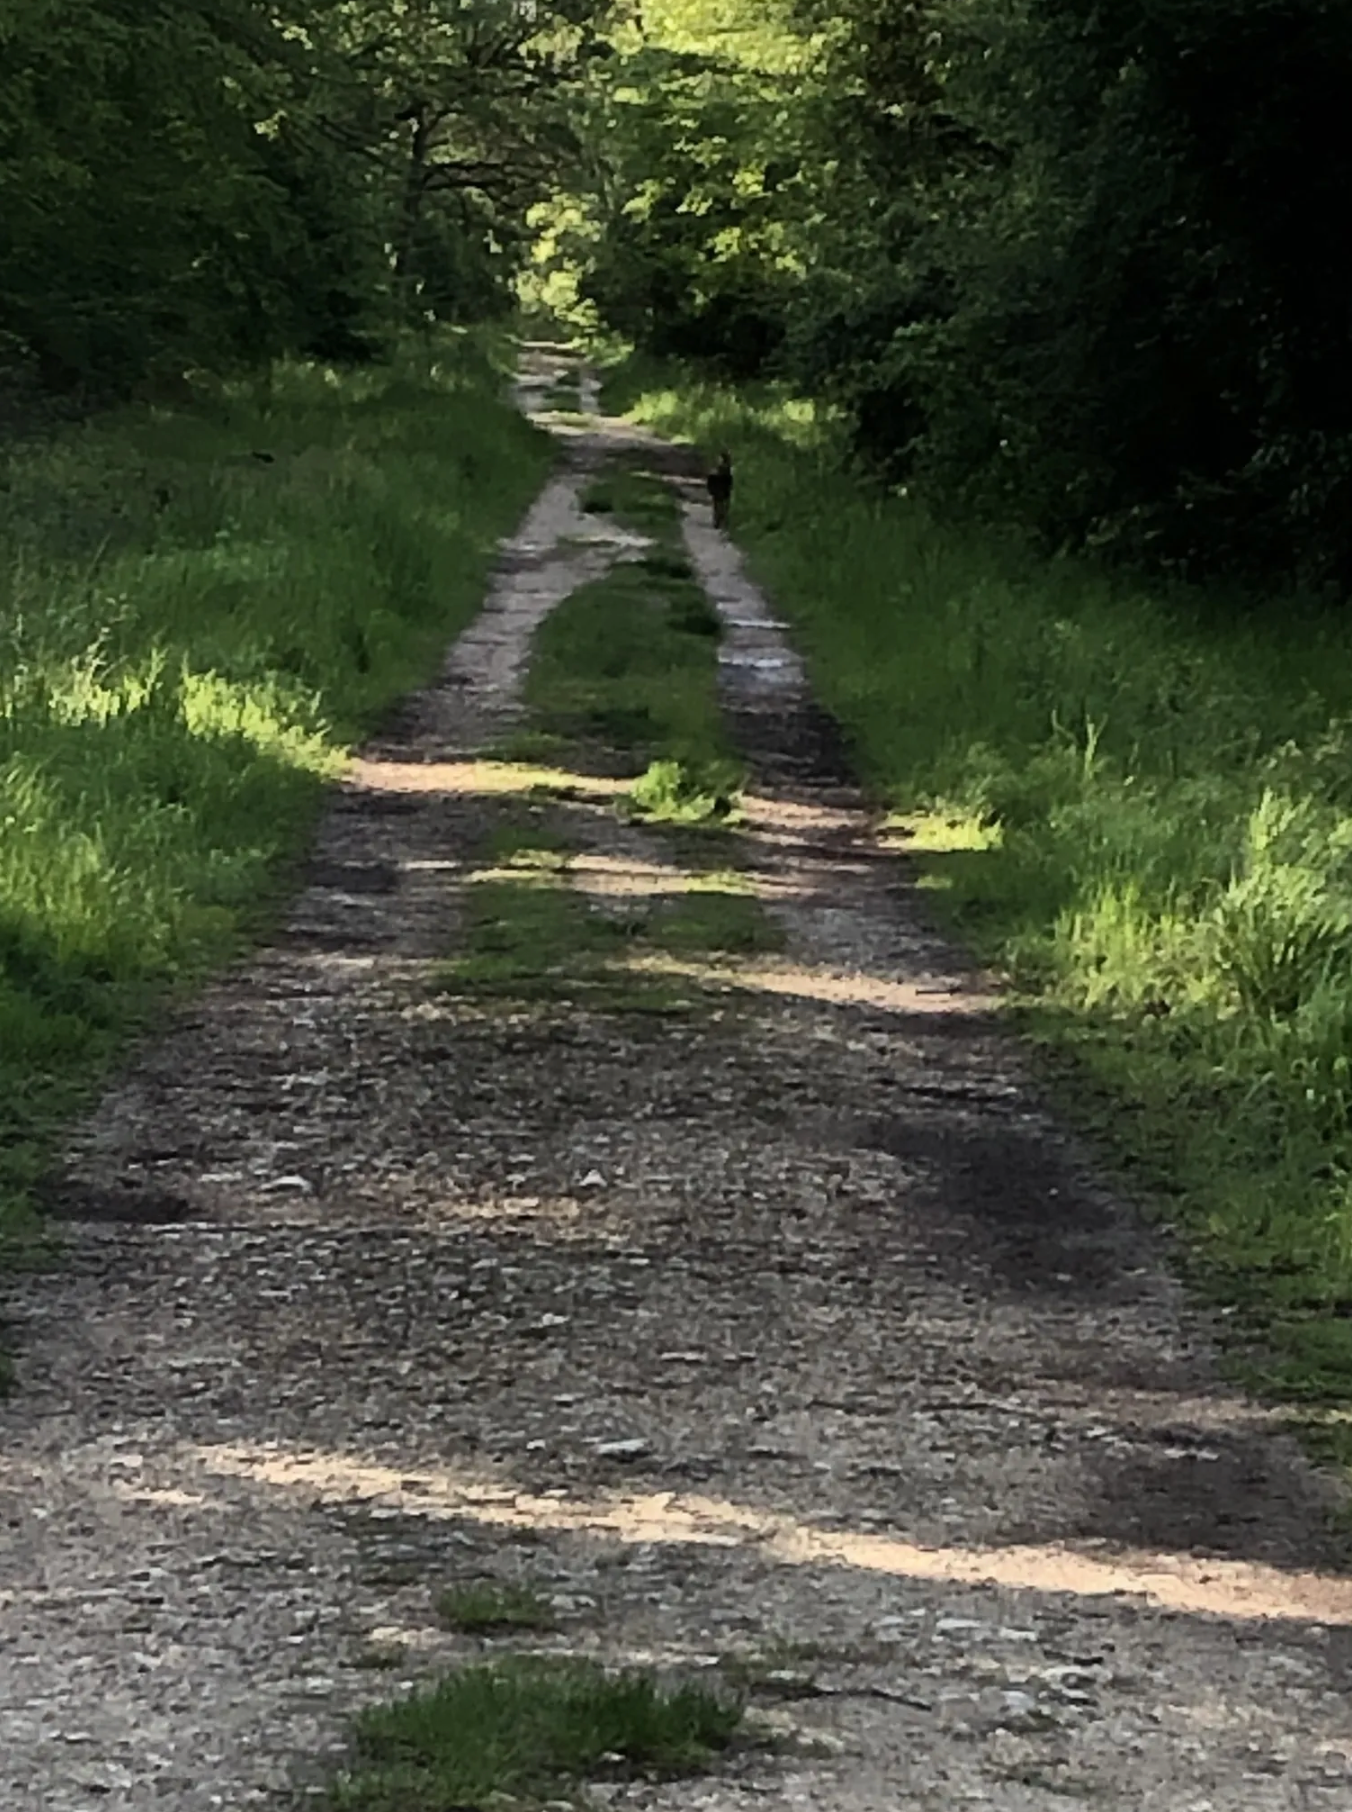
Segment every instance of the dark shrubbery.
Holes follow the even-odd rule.
[[[600,0],[547,0],[527,10],[506,0],[409,8],[390,0],[284,0],[9,0],[0,13],[0,352],[26,354],[48,390],[101,400],[190,368],[237,369],[297,351],[344,362],[368,359],[391,329],[483,319],[510,306],[527,213],[575,146],[568,124]]]
[[[686,33],[674,87],[651,48],[627,67],[620,125],[597,147],[612,167],[584,285],[607,322],[646,351],[698,361],[727,376],[776,375],[844,407],[866,460],[889,477],[919,484],[939,507],[1020,521],[1053,546],[1088,546],[1192,576],[1222,571],[1287,583],[1352,585],[1352,253],[1338,229],[1352,184],[1352,139],[1344,124],[1352,77],[1352,12],[1338,0],[1111,0],[1089,9],[1070,0],[855,0],[829,9],[801,0],[791,14],[758,11],[706,43],[701,64]]]

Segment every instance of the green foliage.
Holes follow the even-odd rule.
[[[688,825],[726,821],[735,812],[737,797],[743,785],[742,771],[729,761],[684,761],[667,759],[654,761],[634,783],[628,794],[628,804],[635,815],[649,821]]]
[[[35,359],[45,385],[107,396],[152,375],[181,383],[185,368],[229,369],[290,351],[359,362],[401,323],[478,320],[507,308],[527,212],[576,143],[567,122],[578,74],[590,64],[598,0],[546,0],[527,9],[507,1],[291,0],[279,8],[245,0],[17,0],[0,16],[0,354]]]
[[[611,56],[597,68],[583,127],[589,154],[549,205],[536,212],[537,262],[530,290],[586,328],[597,323],[658,354],[701,359],[734,376],[754,373],[783,341],[788,303],[801,272],[791,224],[809,204],[810,170],[787,102],[804,80],[805,59],[787,4],[730,5],[708,0],[658,0],[614,30]]]
[[[730,1743],[742,1718],[738,1706],[695,1686],[660,1687],[647,1673],[609,1674],[589,1661],[522,1657],[460,1671],[397,1704],[367,1711],[358,1723],[355,1766],[332,1791],[333,1812],[449,1812],[502,1795],[545,1797],[600,1775],[678,1776],[703,1770]]]
[[[333,70],[321,69],[320,91],[328,123],[344,147],[368,161],[383,202],[395,283],[404,312],[419,320],[475,321],[507,312],[511,280],[522,246],[525,216],[580,149],[570,120],[579,105],[579,82],[597,54],[596,18],[606,10],[600,0],[541,0],[527,7],[510,0],[476,0],[472,7],[445,0],[344,0],[334,9],[312,8],[314,42],[327,54]]]
[[[944,106],[985,146],[985,174],[923,240],[921,254],[941,276],[944,297],[901,359],[925,420],[914,450],[918,471],[939,494],[1017,513],[1054,541],[1084,541],[1187,571],[1228,568],[1290,578],[1352,578],[1352,539],[1346,527],[1352,397],[1343,356],[1347,264],[1318,250],[1328,212],[1352,178],[1341,100],[1352,71],[1352,14],[1324,0],[1119,1],[1088,14],[1062,0],[1035,0],[1020,9],[974,0],[935,10],[943,36]]]
[[[26,1192],[47,1159],[52,1132],[152,1001],[234,949],[275,890],[279,860],[299,850],[345,747],[387,702],[433,671],[446,642],[477,608],[497,537],[508,529],[549,462],[548,448],[495,396],[496,374],[465,344],[426,368],[367,371],[344,379],[322,366],[284,366],[266,383],[232,385],[197,414],[129,411],[0,460],[0,1225],[18,1222]]]
[[[542,258],[575,265],[573,288],[601,327],[647,353],[676,356],[740,378],[775,375],[844,410],[867,462],[945,511],[1021,522],[1051,548],[1094,548],[1188,577],[1222,570],[1304,584],[1352,585],[1352,402],[1346,300],[1352,266],[1327,232],[1352,179],[1352,146],[1342,124],[1352,67],[1352,11],[1334,0],[1116,0],[1088,9],[1069,0],[801,0],[789,11],[735,1],[672,0],[644,11],[642,33],[618,37],[590,126],[598,177],[543,218]]]
[[[273,16],[250,0],[128,7],[117,0],[19,0],[0,22],[0,338],[35,355],[50,386],[122,386],[152,368],[263,359],[284,349],[328,342],[332,352],[361,351],[362,292],[375,286],[374,246],[363,247],[361,199],[292,114],[297,83],[308,79],[298,47]]]
[[[1103,1133],[1190,1232],[1210,1287],[1243,1307],[1274,1356],[1267,1375],[1306,1398],[1352,1391],[1352,749],[1352,630],[1290,597],[1281,611],[1237,617],[1231,600],[1194,590],[1144,588],[1072,560],[1036,560],[1012,544],[939,524],[912,499],[878,500],[841,467],[838,432],[769,395],[755,402],[693,383],[647,393],[638,413],[667,429],[731,448],[739,474],[739,524],[757,572],[792,623],[822,698],[844,727],[864,779],[894,805],[930,898],[987,959],[1005,967],[1032,1032],[1072,1060],[1076,1096],[1094,1101]]]

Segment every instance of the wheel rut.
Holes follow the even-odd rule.
[[[1186,1306],[1153,1241],[1046,1113],[985,987],[928,926],[904,863],[852,787],[839,735],[813,704],[801,663],[675,453],[596,415],[569,426],[560,470],[506,548],[483,614],[451,653],[443,677],[393,718],[337,790],[283,931],[146,1043],[74,1135],[49,1195],[68,1248],[61,1270],[12,1283],[5,1311],[19,1325],[20,1388],[0,1409],[0,1799],[7,1812],[191,1812],[281,1803],[323,1776],[353,1710],[486,1645],[438,1627],[437,1588],[484,1573],[546,1592],[561,1626],[540,1645],[692,1671],[736,1661],[777,1741],[698,1781],[597,1787],[617,1808],[869,1812],[979,1804],[1020,1812],[1075,1806],[1157,1812],[1260,1812],[1348,1804],[1352,1793],[1352,1585],[1326,1524],[1333,1496],[1261,1410],[1218,1382],[1207,1321]],[[724,705],[755,773],[737,838],[739,865],[787,940],[783,954],[674,968],[699,994],[694,1011],[661,1014],[485,1008],[437,988],[492,833],[523,821],[578,850],[573,884],[603,902],[680,890],[680,846],[614,814],[614,783],[583,776],[567,793],[533,794],[492,755],[512,731],[531,633],[551,608],[634,546],[577,505],[586,476],[613,450],[653,460],[683,492],[690,559],[723,618]],[[522,404],[536,409],[559,364],[537,354],[522,374]]]

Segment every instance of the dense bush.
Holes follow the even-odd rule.
[[[526,10],[507,0],[431,0],[412,8],[397,0],[288,0],[279,7],[256,0],[10,0],[0,12],[0,355],[35,360],[46,387],[105,395],[191,367],[240,368],[288,351],[359,360],[399,324],[480,319],[507,306],[526,213],[574,144],[566,121],[578,72],[586,67],[597,0],[547,0]]]

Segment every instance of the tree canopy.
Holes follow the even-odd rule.
[[[887,475],[925,488],[943,503],[1016,516],[1056,545],[1092,544],[1188,572],[1215,569],[1352,582],[1352,283],[1336,224],[1352,181],[1345,97],[1352,87],[1352,11],[1340,0],[864,0],[783,0],[651,0],[610,64],[591,121],[598,176],[572,203],[571,253],[585,262],[578,287],[608,325],[655,352],[697,357],[734,375],[777,375],[846,409],[861,452]]]
[[[1018,519],[1054,546],[1092,546],[1169,567],[1352,584],[1352,283],[1337,224],[1352,181],[1352,9],[1340,0],[643,0],[10,0],[0,17],[0,346],[34,359],[48,385],[125,386],[151,368],[261,360],[286,349],[357,359],[396,322],[480,318],[509,308],[534,235],[534,287],[647,352],[696,361],[737,380],[771,376],[830,402],[848,418],[862,460],[949,507]]]
[[[576,149],[568,120],[570,96],[597,42],[595,0],[94,0],[13,0],[0,17],[0,337],[36,358],[48,384],[118,387],[155,366],[260,359],[289,348],[354,358],[394,319],[481,317],[510,305],[513,249],[520,243],[525,212]]]

